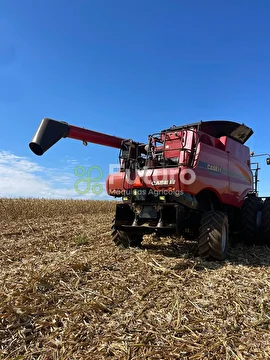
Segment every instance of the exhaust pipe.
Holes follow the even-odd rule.
[[[67,123],[50,119],[49,118],[45,118],[41,121],[40,125],[31,141],[29,144],[29,146],[33,153],[39,156],[43,155],[46,151],[59,141],[60,139],[68,136],[70,131],[70,127]]]

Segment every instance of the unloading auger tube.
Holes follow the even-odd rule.
[[[46,151],[54,145],[62,138],[70,138],[82,141],[86,143],[88,142],[106,146],[120,149],[122,142],[124,139],[102,133],[71,125],[65,122],[51,119],[45,117],[41,122],[38,128],[29,145],[30,149],[37,155],[39,156],[43,155]]]

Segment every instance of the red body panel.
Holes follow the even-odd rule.
[[[106,184],[106,190],[109,195],[118,195],[122,193],[124,194],[135,187],[134,185],[135,181],[137,189],[138,187],[136,179],[138,176],[141,181],[141,188],[149,188],[155,190],[180,190],[180,181],[179,176],[180,172],[180,168],[176,167],[175,168],[165,169],[158,169],[138,170],[137,175],[132,174],[128,177],[126,172],[119,172],[114,174],[110,174],[107,179]],[[155,185],[156,182],[163,182],[163,185]]]
[[[215,138],[206,134],[200,134],[200,141],[198,144],[193,167],[183,166],[167,168],[161,168],[142,170],[138,170],[137,175],[141,182],[141,187],[156,190],[182,191],[192,195],[196,195],[204,190],[209,190],[215,193],[222,203],[241,208],[244,197],[252,188],[252,174],[250,166],[249,148],[227,137]],[[109,175],[107,179],[107,191],[109,195],[118,195],[123,194],[134,187],[133,185],[136,177],[136,173],[130,174],[127,172],[120,172],[118,173]],[[177,158],[184,161],[184,156],[190,156],[189,151],[180,151],[179,149],[181,142],[179,135],[167,138],[164,144],[164,157]],[[190,150],[194,147],[195,140],[198,135],[191,131],[185,131],[185,149]]]
[[[249,149],[245,146],[227,138],[227,143],[224,151],[210,146],[209,145],[200,143],[198,147],[196,164],[193,169],[196,175],[196,181],[190,185],[186,185],[182,184],[182,190],[191,194],[195,195],[204,189],[208,189],[214,192],[219,198],[222,203],[231,205],[237,207],[241,207],[244,198],[249,191],[252,190],[252,174],[248,165],[249,159]]]

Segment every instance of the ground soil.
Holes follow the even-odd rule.
[[[111,241],[110,228],[114,214],[115,202],[57,200],[0,199],[0,359],[94,359],[199,359],[270,359],[270,249],[266,247],[245,247],[239,243],[230,247],[228,259],[222,262],[202,261],[196,254],[196,243],[177,239],[165,238],[157,242],[151,236],[145,237],[142,249],[119,250]]]

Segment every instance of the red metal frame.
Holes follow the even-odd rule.
[[[114,136],[109,135],[94,131],[79,127],[71,125],[69,125],[70,131],[69,129],[69,133],[66,137],[71,138],[76,140],[80,140],[97,144],[120,149],[121,145],[121,143],[125,139]]]

